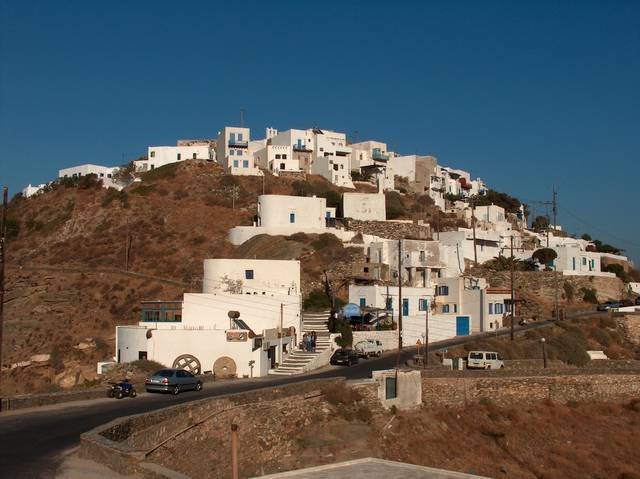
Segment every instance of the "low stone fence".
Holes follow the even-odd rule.
[[[552,376],[508,377],[477,377],[461,376],[456,378],[432,377],[423,377],[422,397],[424,406],[461,406],[484,400],[503,406],[512,406],[516,404],[524,404],[544,400],[563,402],[572,401],[619,401],[640,398],[640,374],[587,374],[565,375]]]
[[[153,475],[145,461],[158,447],[166,442],[200,424],[219,415],[248,408],[254,408],[280,400],[291,400],[295,397],[299,400],[307,395],[312,396],[320,393],[321,388],[344,379],[334,379],[312,380],[274,388],[268,388],[191,402],[148,413],[121,418],[101,426],[81,435],[80,455],[106,465],[113,470],[123,474],[139,473],[146,477],[171,477],[170,473],[162,474],[156,466]]]

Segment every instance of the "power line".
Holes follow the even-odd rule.
[[[619,241],[632,245],[636,247],[640,247],[640,244],[618,236],[610,233],[610,231],[603,228],[599,227],[580,217],[566,208],[565,205],[564,209],[568,214],[578,221],[582,223],[589,228],[597,230]]]

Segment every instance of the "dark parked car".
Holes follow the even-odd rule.
[[[598,311],[608,311],[611,309],[613,309],[621,307],[621,303],[618,301],[606,301],[606,302],[599,304],[597,308]]]
[[[336,350],[330,360],[330,364],[335,365],[341,364],[343,365],[350,366],[359,362],[359,356],[357,351],[350,349],[343,349],[345,348]]]
[[[186,390],[193,390],[200,391],[202,388],[202,383],[198,378],[188,371],[181,369],[163,369],[156,372],[149,378],[145,380],[145,388],[147,392],[170,392],[175,395]]]

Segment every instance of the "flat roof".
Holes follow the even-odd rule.
[[[375,458],[365,458],[332,464],[267,475],[261,477],[274,479],[278,478],[311,479],[416,479],[490,479],[483,476],[469,474],[398,462],[391,461]]]

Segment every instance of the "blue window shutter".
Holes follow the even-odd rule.
[[[290,223],[295,223],[295,213],[290,213]]]
[[[493,303],[489,303],[489,314],[493,314]]]

